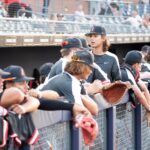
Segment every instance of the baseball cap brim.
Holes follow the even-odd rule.
[[[85,36],[94,35],[99,33],[93,32],[88,32],[90,33],[86,33]]]
[[[95,63],[91,64],[87,63],[86,61],[78,60],[75,62],[79,62],[87,65],[92,68],[96,68],[94,69],[98,68],[93,64]]]
[[[18,82],[27,81],[35,80],[33,79],[35,78],[31,77],[24,76],[18,79],[14,79],[14,82]]]
[[[11,74],[8,72],[6,72],[1,69],[0,70],[0,76],[3,76]]]
[[[86,33],[85,36],[96,35],[105,35],[105,33],[92,32],[88,32],[90,33]]]

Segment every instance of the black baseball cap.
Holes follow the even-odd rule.
[[[88,36],[93,34],[102,35],[106,35],[106,32],[104,27],[100,26],[93,26],[90,30],[90,32],[85,34],[85,36]]]
[[[142,52],[148,52],[150,48],[150,46],[146,45],[144,45],[141,49]]]
[[[72,61],[74,61],[84,63],[92,67],[94,67],[93,62],[94,64],[94,56],[90,51],[84,50],[80,50],[82,51],[76,51],[72,57]]]
[[[82,49],[83,47],[82,48],[82,44],[80,40],[81,39],[75,38],[68,38],[64,40],[61,45],[63,49],[77,48]]]
[[[124,59],[125,63],[131,65],[133,65],[137,63],[141,63],[142,61],[142,55],[139,51],[135,50],[131,50],[133,51],[129,51],[126,55]]]
[[[5,79],[5,78],[8,79],[13,80],[11,81],[18,82],[27,81],[34,80],[34,78],[33,77],[29,77],[25,75],[25,73],[24,69],[20,66],[15,65],[11,65],[4,69],[4,71],[11,73],[9,75],[5,75],[1,76]]]
[[[39,71],[41,76],[47,76],[50,71],[52,66],[53,66],[53,63],[43,63],[45,64],[41,65]]]
[[[82,44],[83,49],[86,50],[92,50],[92,48],[88,46],[87,40],[84,38],[79,38]]]
[[[9,75],[10,73],[5,71],[1,69],[0,70],[0,76]]]

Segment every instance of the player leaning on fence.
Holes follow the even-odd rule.
[[[81,82],[82,80],[86,80],[91,73],[92,71],[92,66],[94,61],[94,57],[93,54],[88,51],[84,50],[80,51],[78,51],[72,56],[72,60],[66,64],[65,71],[62,73],[57,75],[50,79],[42,85],[41,90],[40,88],[41,91],[50,90],[56,91],[59,95],[60,96],[64,96],[69,102],[73,103],[75,102],[80,104],[84,104],[85,107],[89,109],[89,110],[92,114],[96,114],[98,111],[98,109],[96,103],[91,99],[89,97],[86,93],[83,86]],[[43,97],[43,92],[42,95]]]
[[[145,107],[147,111],[150,111],[150,95],[148,90],[146,86],[142,80],[141,82],[140,75],[142,59],[142,55],[139,51],[135,50],[132,50],[126,54],[123,66],[121,68],[122,80],[125,81],[129,81],[131,83],[132,87],[132,89],[138,101]]]
[[[51,100],[49,101],[42,99],[38,97],[39,99],[33,97],[29,95],[29,90],[28,81],[32,80],[33,78],[25,76],[24,69],[20,66],[15,65],[11,65],[4,69],[8,74],[3,76],[5,82],[5,86],[6,88],[1,94],[1,105],[6,108],[10,108],[17,113],[23,114],[24,113],[28,112],[32,112],[36,110],[38,107],[38,109],[47,110],[68,110],[73,111],[74,115],[75,115],[82,112],[88,114],[89,112],[84,108],[80,105],[76,104],[69,104],[58,101],[53,100],[55,96],[52,94],[57,92],[52,91],[48,93],[52,95],[50,98]],[[3,85],[3,82],[0,82],[0,85]]]

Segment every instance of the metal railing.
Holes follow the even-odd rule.
[[[150,32],[150,28],[134,27],[128,24],[125,24],[121,23],[121,19],[123,18],[113,17],[108,17],[102,18],[104,17],[100,17],[96,19],[96,20],[84,22],[64,21],[51,20],[42,18],[38,18],[34,19],[30,18],[0,18],[0,33],[5,34],[13,35],[24,34],[28,34],[32,35],[37,34],[71,34],[82,33],[84,34],[90,31],[91,26],[96,25],[100,25],[105,27],[107,34],[141,34],[139,33],[145,34],[149,34]]]
[[[35,123],[39,129],[41,136],[39,142],[35,145],[33,149],[38,150],[49,150],[50,146],[48,145],[52,145],[53,149],[56,150],[89,150],[89,148],[93,150],[150,150],[150,127],[147,127],[146,122],[144,118],[145,109],[138,105],[135,109],[131,109],[131,102],[123,103],[109,108],[108,109],[100,110],[97,116],[94,117],[98,123],[99,128],[99,132],[97,137],[93,144],[90,147],[85,145],[82,138],[81,131],[73,126],[72,121],[70,121],[71,117],[69,112],[61,111],[59,115],[56,118],[56,113],[52,112],[45,112],[49,117],[44,114],[44,119],[41,120],[40,117],[42,118],[43,116],[40,111],[35,114],[33,114],[33,118]]]

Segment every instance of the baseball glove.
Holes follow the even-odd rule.
[[[76,127],[77,127],[81,128],[84,141],[85,144],[87,145],[91,145],[94,141],[96,139],[98,132],[98,125],[96,121],[90,116],[78,115],[75,120],[76,122]]]
[[[129,82],[116,81],[116,82],[108,84],[103,86],[101,93],[108,103],[112,104],[113,105],[118,103],[126,93],[131,86]]]

